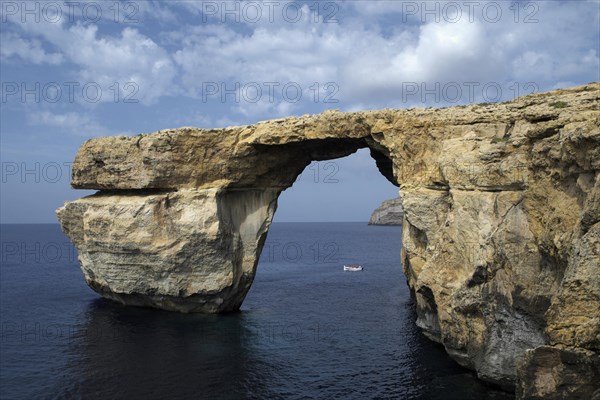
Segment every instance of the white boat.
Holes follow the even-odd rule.
[[[347,265],[344,265],[343,268],[344,271],[350,271],[354,272],[357,271],[361,271],[363,270],[362,266],[361,266],[357,264],[351,264]]]

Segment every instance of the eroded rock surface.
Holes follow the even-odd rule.
[[[401,198],[397,198],[384,201],[378,208],[374,210],[370,218],[369,223],[371,225],[401,225],[404,217],[404,211],[402,206],[402,202]]]
[[[600,359],[596,353],[578,348],[566,348],[546,346],[542,346],[532,350],[527,350],[521,361],[521,367],[519,371],[519,384],[517,392],[519,398],[535,400],[600,400],[600,389],[597,384],[600,380]]]
[[[188,312],[223,312],[237,309],[249,289],[279,195],[311,161],[342,157],[368,146],[383,176],[399,187],[404,210],[402,263],[408,283],[415,295],[419,325],[427,336],[443,344],[452,357],[484,379],[512,389],[516,383],[522,396],[538,392],[540,379],[558,382],[551,390],[553,398],[567,398],[575,389],[561,384],[571,371],[581,377],[576,386],[595,390],[599,382],[576,372],[593,364],[600,350],[600,140],[599,83],[523,97],[509,103],[434,109],[388,110],[346,113],[332,111],[317,115],[269,121],[248,126],[217,129],[178,128],[134,137],[106,137],[89,140],[81,146],[73,165],[72,185],[76,188],[99,189],[99,193],[67,204],[58,211],[60,222],[77,247],[84,276],[90,286],[104,296],[128,304]]]

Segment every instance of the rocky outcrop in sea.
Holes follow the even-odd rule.
[[[399,197],[394,199],[386,200],[376,209],[373,212],[368,223],[371,225],[402,225],[402,221],[404,216],[404,211],[402,205],[402,201]]]

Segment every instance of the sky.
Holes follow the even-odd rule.
[[[346,111],[387,108],[434,107],[509,100],[521,95],[577,85],[600,80],[599,1],[292,1],[168,1],[49,1],[0,1],[0,156],[1,162],[0,223],[57,223],[54,211],[65,202],[94,192],[69,188],[70,166],[79,146],[89,138],[110,135],[132,135],[183,126],[207,128],[248,124],[269,119],[323,112],[331,108]],[[397,196],[399,190],[380,175],[366,149],[346,158],[312,163],[280,198],[275,221],[365,221],[381,201]]]

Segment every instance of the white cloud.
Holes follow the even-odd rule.
[[[134,82],[139,88],[139,100],[146,103],[151,103],[160,97],[174,93],[173,82],[176,72],[168,53],[149,38],[141,34],[135,29],[127,28],[122,31],[120,37],[109,37],[97,38],[97,26],[76,26],[68,29],[72,36],[82,38],[68,47],[68,53],[71,60],[81,66],[81,75],[84,80],[97,82],[106,88],[117,82],[123,87],[127,82]],[[121,95],[127,95],[124,90]]]
[[[91,117],[84,114],[73,112],[68,112],[63,114],[46,111],[30,112],[28,123],[31,125],[52,128],[58,128],[68,134],[74,134],[80,136],[89,137],[108,134],[109,130],[101,125]]]
[[[385,99],[400,99],[403,88],[407,83],[436,82],[445,82],[463,80],[479,81],[500,72],[496,60],[488,56],[486,32],[479,23],[462,22],[454,24],[445,23],[435,24],[426,24],[422,26],[416,43],[403,46],[366,47],[357,52],[359,56],[351,58],[339,68],[341,78],[340,86],[345,97],[368,103],[376,98]]]
[[[150,38],[129,27],[123,29],[119,36],[100,35],[98,25],[89,24],[85,25],[79,23],[68,27],[62,19],[57,23],[42,23],[27,22],[20,25],[26,33],[42,38],[61,51],[65,58],[77,67],[81,84],[93,82],[99,84],[106,92],[118,82],[121,98],[134,92],[124,88],[127,83],[133,82],[139,89],[133,98],[145,104],[152,104],[160,97],[176,93],[173,80],[177,72],[167,51],[158,45]],[[101,101],[113,101],[113,96],[102,96]]]
[[[598,16],[591,11],[590,4],[574,6],[579,10],[573,11],[563,4],[536,3],[539,7],[534,16],[539,22],[526,24],[522,21],[527,13],[522,9],[517,23],[509,4],[503,4],[502,17],[497,23],[490,22],[491,11],[483,15],[483,4],[469,15],[464,9],[461,19],[455,20],[452,13],[444,14],[438,23],[433,17],[419,27],[407,23],[399,16],[402,6],[397,2],[377,2],[369,5],[352,3],[350,9],[367,14],[368,20],[363,20],[355,15],[345,19],[340,16],[340,24],[315,24],[308,20],[292,24],[259,24],[249,33],[240,33],[228,25],[210,26],[189,29],[173,58],[182,71],[182,80],[190,95],[199,96],[202,82],[212,81],[221,82],[297,82],[305,89],[304,102],[296,104],[280,101],[270,107],[266,104],[233,104],[234,110],[244,115],[259,113],[276,117],[281,112],[294,112],[308,106],[311,98],[309,88],[314,83],[336,82],[340,90],[337,97],[351,109],[360,103],[369,108],[385,106],[413,106],[402,100],[403,85],[414,82],[431,87],[436,84],[475,82],[482,86],[490,82],[502,85],[505,98],[511,81],[522,85],[534,81],[540,89],[548,89],[558,80],[576,80],[577,76],[593,74],[600,64],[594,48],[598,41],[590,33],[587,22],[597,22]],[[462,85],[464,101],[481,101],[481,93],[476,93],[477,100],[468,96],[468,88]],[[572,46],[573,37],[580,45]],[[396,23],[388,21],[391,15]],[[420,103],[421,97],[413,102]]]
[[[117,33],[107,34],[104,25],[82,24],[19,24],[28,34],[45,40],[61,52],[48,55],[34,38],[29,42],[30,58],[44,59],[55,55],[76,65],[81,80],[97,82],[106,89],[118,81],[124,96],[123,84],[134,81],[139,87],[138,99],[149,106],[164,96],[184,96],[199,100],[206,83],[224,84],[229,88],[254,82],[264,87],[263,97],[258,102],[234,101],[229,95],[220,108],[243,117],[267,118],[302,112],[315,106],[313,87],[316,82],[320,87],[318,108],[355,108],[360,104],[367,108],[387,106],[410,106],[401,98],[405,83],[415,82],[427,84],[454,82],[536,82],[542,90],[560,82],[596,79],[599,61],[596,49],[598,42],[589,27],[598,25],[598,13],[593,3],[567,4],[556,2],[537,2],[536,23],[515,22],[509,3],[503,4],[503,18],[494,24],[482,15],[483,4],[477,7],[472,22],[465,12],[458,21],[448,22],[445,14],[439,23],[432,18],[419,26],[402,18],[403,3],[388,1],[365,3],[340,3],[335,16],[340,22],[331,24],[316,23],[307,4],[303,8],[303,19],[294,23],[285,20],[278,9],[274,23],[265,16],[258,23],[227,24],[213,18],[206,22],[201,17],[202,5],[193,1],[167,5],[147,1],[140,11],[140,16],[149,16],[156,9],[160,24],[143,32],[128,26]],[[282,98],[281,88],[287,83],[298,83],[303,89],[302,101],[295,103]],[[340,90],[336,97],[342,104],[323,104],[323,85],[334,82]],[[269,101],[264,83],[276,82],[275,101]],[[171,31],[162,32],[161,24],[172,27]],[[2,54],[17,54],[13,47]],[[520,20],[527,14],[521,9]],[[222,8],[227,6],[222,2],[216,5]],[[449,3],[441,2],[440,10]]]
[[[0,42],[3,44],[0,47],[0,57],[3,59],[9,59],[16,56],[22,60],[30,62],[34,64],[41,64],[60,65],[64,60],[63,54],[58,53],[49,53],[44,50],[40,41],[33,39],[29,40],[23,38],[16,34],[9,32],[3,33],[0,34]]]

